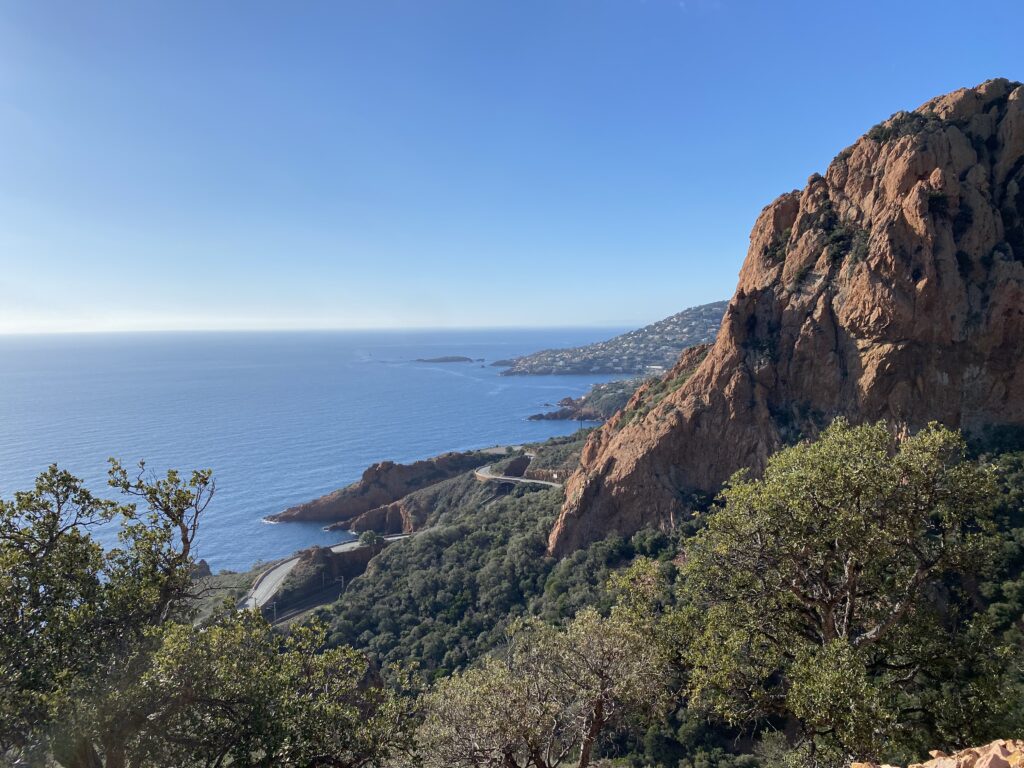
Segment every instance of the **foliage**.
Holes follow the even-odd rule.
[[[194,576],[193,598],[190,602],[190,606],[195,613],[195,622],[205,623],[214,619],[222,610],[225,603],[236,606],[245,597],[257,577],[267,568],[269,564],[260,562],[244,573],[227,570],[205,576]]]
[[[530,463],[530,469],[537,470],[541,469],[571,471],[578,466],[580,453],[592,429],[584,429],[572,435],[552,438],[542,443],[527,446],[534,455]]]
[[[452,486],[450,496],[439,502],[444,511],[433,518],[434,526],[383,550],[368,573],[353,581],[337,602],[316,612],[330,627],[330,645],[347,644],[369,653],[376,662],[384,665],[412,659],[431,677],[464,667],[501,643],[514,619],[535,615],[553,622],[569,618],[588,605],[610,607],[600,588],[611,571],[624,566],[638,554],[665,557],[674,551],[667,536],[646,530],[627,540],[614,535],[560,561],[545,556],[548,533],[560,507],[562,491],[526,486],[511,487],[474,481]]]
[[[935,114],[931,112],[924,113],[903,111],[895,114],[887,120],[872,127],[867,133],[867,138],[879,143],[884,143],[890,140],[937,130],[942,127],[943,121]]]
[[[992,470],[964,460],[966,448],[959,435],[934,424],[896,446],[884,424],[854,427],[839,420],[815,443],[791,447],[771,457],[761,481],[735,476],[723,494],[724,505],[688,545],[682,576],[680,629],[692,701],[737,724],[775,717],[796,717],[819,755],[899,756],[902,751],[986,737],[999,722],[1002,653],[991,640],[990,621],[972,611],[964,575],[977,570],[991,541],[991,506],[997,492]]]
[[[608,419],[616,412],[624,407],[640,385],[643,383],[643,379],[637,378],[602,383],[593,385],[590,391],[585,397],[585,407],[591,412],[604,419]]]
[[[186,479],[172,469],[164,478],[147,477],[143,463],[134,477],[113,461],[109,484],[145,508],[96,498],[78,479],[54,466],[39,476],[34,489],[0,504],[0,613],[5,620],[0,641],[0,758],[15,764],[48,764],[51,759],[70,768],[116,768],[127,765],[220,765],[228,756],[237,765],[375,766],[401,744],[405,719],[398,719],[397,698],[366,678],[366,662],[346,648],[319,655],[324,632],[305,628],[283,644],[256,614],[225,613],[201,630],[193,626],[193,541],[215,487],[209,470],[194,472]],[[105,552],[89,531],[103,523],[120,525],[119,546]]]
[[[631,717],[659,713],[669,701],[664,682],[668,676],[668,662],[660,644],[649,642],[649,612],[635,610],[641,604],[647,605],[655,586],[648,580],[639,587],[628,606],[606,618],[589,608],[579,613],[563,631],[533,619],[513,626],[509,642],[502,652],[465,671],[439,681],[423,700],[425,720],[420,730],[420,743],[427,766],[492,766],[554,768],[572,758],[580,768],[590,765],[601,735]]]
[[[358,540],[361,545],[366,546],[378,546],[384,542],[384,537],[380,534],[371,530],[367,530],[360,534]]]
[[[190,547],[214,486],[208,472],[154,479],[113,466],[110,482],[143,508],[96,498],[70,475],[52,466],[31,490],[0,506],[0,675],[0,761],[73,766],[372,766],[388,764],[543,766],[593,764],[598,755],[615,756],[614,765],[702,768],[752,768],[756,765],[833,765],[857,758],[905,758],[1021,730],[1024,725],[1024,457],[1020,436],[1002,429],[980,436],[971,460],[959,435],[934,425],[899,443],[882,424],[853,428],[840,420],[815,441],[774,455],[761,480],[733,477],[720,502],[670,534],[647,529],[628,539],[612,536],[557,562],[545,556],[546,535],[561,503],[561,491],[452,479],[430,497],[429,530],[387,548],[335,606],[319,612],[331,625],[298,626],[282,638],[256,612],[210,611],[201,625],[193,622],[196,584]],[[435,685],[418,701],[409,695],[413,677],[396,662],[421,661]],[[89,534],[97,524],[121,525],[120,547],[105,552]],[[573,441],[562,441],[553,451],[574,450]]]
[[[1013,707],[1006,718],[1019,729],[1024,728],[1024,453],[1019,451],[995,457],[992,462],[1000,488],[995,513],[1002,535],[999,540],[1000,547],[993,552],[993,562],[999,566],[991,576],[980,583],[978,590],[985,604],[985,619],[990,630],[1006,646],[1017,651],[1006,663],[1016,672],[1016,678],[1004,686],[1001,696]]]
[[[782,232],[774,234],[771,243],[763,247],[763,255],[767,263],[771,264],[775,264],[784,260],[789,250],[789,245],[792,234],[792,227],[787,227]]]
[[[318,612],[329,624],[331,645],[349,644],[364,650],[381,664],[416,658],[426,670],[455,670],[499,643],[510,619],[524,615],[528,597],[539,592],[549,565],[544,556],[547,526],[552,522],[560,500],[560,491],[474,482],[455,500],[448,501],[452,508],[429,529],[385,549],[376,559],[371,572],[353,581],[337,603]]]
[[[161,703],[149,713],[150,726],[134,753],[148,766],[169,768],[228,764],[254,766],[378,766],[395,754],[411,751],[410,710],[399,696],[371,680],[366,659],[349,648],[322,650],[326,630],[317,626],[298,627],[283,641],[257,612],[228,613],[218,622],[204,629],[180,623],[169,629],[141,683],[147,700]]]
[[[209,471],[194,472],[187,481],[173,470],[163,479],[145,480],[143,463],[134,478],[117,462],[111,461],[110,484],[129,497],[145,501],[146,511],[141,513],[134,503],[122,505],[95,497],[78,479],[54,466],[39,476],[33,491],[17,493],[13,502],[3,502],[0,515],[0,611],[6,620],[0,635],[0,673],[7,682],[0,707],[0,751],[37,757],[51,749],[63,765],[98,765],[102,753],[107,765],[122,765],[129,742],[145,724],[131,695],[157,642],[159,627],[183,613],[192,582],[191,548],[200,516],[213,494],[214,484]],[[116,519],[120,520],[119,547],[106,552],[90,537],[89,528]]]

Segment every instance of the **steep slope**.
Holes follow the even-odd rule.
[[[679,367],[660,382],[657,402],[643,389],[625,411],[594,433],[583,452],[582,465],[566,486],[566,501],[549,540],[549,552],[560,555],[614,531],[628,534],[650,523],[668,527],[687,512],[686,499],[694,492],[714,493],[737,468],[761,469],[767,456],[782,445],[815,433],[838,414],[856,421],[884,418],[912,430],[933,419],[974,432],[988,425],[1024,425],[1024,86],[1004,80],[994,80],[931,100],[913,112],[897,113],[837,156],[824,176],[813,175],[804,189],[781,196],[761,213],[752,232],[749,250],[714,346],[688,379]]]
[[[467,493],[467,489],[480,485],[471,472],[467,471],[459,475],[412,492],[388,504],[376,507],[356,516],[327,526],[327,530],[349,530],[357,533],[370,530],[385,534],[412,533],[425,527],[430,519],[447,508],[453,498],[461,500]]]
[[[690,308],[664,319],[605,341],[574,348],[546,350],[506,362],[511,366],[501,375],[586,374],[634,374],[669,369],[683,349],[695,345],[713,341],[728,302],[721,301]]]

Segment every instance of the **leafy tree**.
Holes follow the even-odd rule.
[[[705,528],[689,543],[681,576],[681,632],[691,700],[738,724],[774,717],[798,721],[815,760],[886,756],[987,736],[998,724],[1000,657],[987,632],[988,622],[974,610],[967,577],[984,564],[995,488],[991,469],[965,460],[965,444],[959,435],[934,424],[897,444],[883,424],[853,427],[839,420],[816,442],[785,449],[771,458],[761,480],[735,475],[723,493],[724,506],[710,516]]]
[[[379,533],[371,530],[367,530],[360,534],[358,540],[361,545],[366,546],[375,546],[384,542],[384,537]]]
[[[200,516],[213,496],[214,484],[209,471],[194,472],[187,481],[173,470],[164,479],[144,480],[144,463],[133,478],[117,461],[111,461],[110,484],[129,497],[145,501],[146,511],[140,513],[135,503],[119,504],[94,497],[77,478],[53,466],[39,476],[34,489],[0,505],[0,600],[6,623],[0,642],[0,667],[6,680],[13,680],[0,711],[3,749],[35,756],[51,748],[57,760],[67,766],[124,766],[128,743],[145,724],[145,713],[138,710],[131,694],[158,639],[160,627],[182,611],[191,586],[191,550]],[[105,552],[89,533],[89,528],[118,518],[121,523],[118,547]]]
[[[509,644],[500,655],[488,657],[479,665],[439,681],[423,700],[426,719],[419,733],[424,758],[428,766],[476,766],[554,768],[571,760],[580,768],[590,765],[602,734],[633,716],[657,714],[667,702],[667,690],[662,686],[668,674],[666,659],[627,612],[615,611],[608,619],[587,608],[561,630],[534,620],[521,623],[512,633]]]
[[[204,630],[192,627],[193,546],[201,518],[216,489],[210,471],[193,472],[187,479],[172,470],[162,478],[149,478],[142,463],[134,476],[112,461],[109,483],[129,498],[127,505],[97,498],[74,476],[53,466],[39,476],[34,489],[0,504],[0,618],[0,758],[15,764],[48,764],[51,759],[68,768],[116,768],[146,765],[219,766],[229,759],[236,765],[352,766],[378,765],[402,743],[404,723],[396,698],[367,676],[366,662],[348,648],[317,654],[324,638],[323,629],[303,629],[282,643],[260,617],[229,612]],[[91,535],[91,528],[103,524],[119,524],[119,545],[106,552]]]
[[[503,768],[553,768],[563,763],[570,755],[573,744],[564,738],[568,727],[566,710],[569,702],[559,700],[553,687],[522,654],[509,654],[508,658],[487,657],[478,665],[439,681],[423,701],[426,719],[419,732],[419,745],[427,766],[480,768],[486,767]]]
[[[991,552],[992,561],[999,566],[991,576],[979,584],[978,591],[984,601],[987,624],[999,640],[1017,651],[1007,661],[1009,671],[1016,670],[1016,679],[1002,689],[1003,699],[1012,707],[1007,720],[1011,725],[1007,732],[1024,730],[1024,452],[1017,451],[997,456],[992,460],[1000,490],[996,507],[996,519],[1002,534],[999,540],[999,547]]]
[[[169,630],[140,684],[150,703],[149,728],[135,748],[135,757],[148,766],[167,768],[222,765],[360,768],[381,764],[398,753],[411,751],[411,712],[395,692],[380,685],[370,673],[366,659],[349,648],[323,650],[326,629],[317,625],[297,627],[283,640],[256,611],[229,613],[211,627],[178,624]]]

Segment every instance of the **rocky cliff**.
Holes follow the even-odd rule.
[[[494,457],[484,453],[474,452],[453,452],[410,464],[399,464],[388,461],[373,464],[365,470],[360,480],[353,484],[324,496],[288,509],[267,519],[274,522],[295,521],[310,521],[336,523],[353,519],[369,511],[392,503],[412,492],[431,486],[489,462]]]
[[[737,468],[761,469],[767,457],[782,445],[814,434],[839,414],[855,421],[885,419],[912,430],[934,419],[972,432],[988,426],[1024,423],[1024,86],[1003,79],[935,98],[914,111],[895,114],[838,155],[823,176],[813,175],[803,190],[784,194],[762,211],[752,231],[748,253],[714,345],[694,371],[677,368],[651,389],[640,390],[626,409],[594,434],[584,449],[581,467],[568,482],[564,507],[549,540],[549,551],[559,555],[614,531],[628,534],[646,525],[668,527],[687,512],[687,500],[693,492],[714,493]]]
[[[998,739],[984,746],[966,749],[949,754],[937,750],[929,753],[931,759],[922,763],[911,764],[908,768],[1021,768],[1024,764],[1024,740]],[[854,762],[850,768],[893,768],[892,766],[884,767],[874,763]]]
[[[385,534],[411,533],[422,529],[433,512],[445,504],[452,493],[457,493],[457,487],[464,484],[464,473],[405,495],[390,503],[373,508],[359,515],[327,526],[327,530],[349,530],[353,532],[374,531]]]

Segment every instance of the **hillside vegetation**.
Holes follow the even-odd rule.
[[[209,473],[135,480],[115,464],[111,482],[144,510],[97,498],[56,467],[41,475],[35,489],[3,504],[0,527],[0,608],[8,620],[0,640],[0,664],[7,682],[0,700],[0,753],[9,764],[99,768],[124,766],[541,765],[594,765],[603,755],[638,766],[842,765],[852,755],[879,761],[911,761],[929,748],[953,749],[1024,729],[1024,451],[970,457],[960,435],[936,425],[897,442],[885,424],[852,427],[839,420],[815,441],[777,452],[759,480],[736,475],[718,502],[671,535],[645,530],[626,540],[612,536],[559,561],[544,555],[545,533],[560,503],[560,490],[468,481],[457,487],[429,530],[385,550],[335,605],[282,638],[255,612],[222,610],[195,624],[191,546],[214,488]],[[98,519],[121,520],[124,548],[104,553],[87,532]]]

